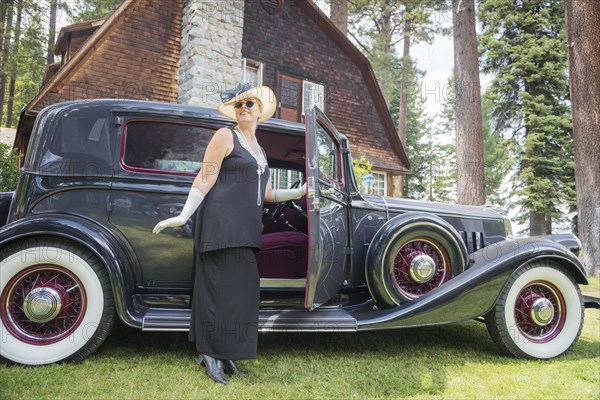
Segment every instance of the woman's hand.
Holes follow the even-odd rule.
[[[306,182],[300,188],[292,189],[281,189],[273,190],[272,192],[273,202],[282,202],[290,200],[298,199],[306,195]]]
[[[180,214],[180,215],[161,221],[154,227],[153,232],[155,234],[157,234],[164,229],[168,227],[176,227],[180,226],[185,225],[188,220],[200,205],[204,198],[204,194],[194,187],[192,187],[190,191],[186,202]]]
[[[158,222],[153,231],[154,234],[158,234],[164,229],[170,227],[176,227],[184,225],[199,206],[203,199],[206,193],[208,193],[215,183],[217,179],[223,159],[233,150],[233,137],[231,131],[227,128],[220,128],[212,137],[206,149],[201,169],[197,175],[193,183],[187,200],[179,216],[174,217]]]
[[[156,234],[160,233],[163,229],[168,228],[177,227],[185,225],[187,223],[187,219],[183,220],[185,218],[180,215],[175,217],[174,217],[158,222],[155,227],[154,226],[152,233]]]

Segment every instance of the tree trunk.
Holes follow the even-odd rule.
[[[4,107],[4,103],[6,88],[6,65],[9,59],[9,52],[11,36],[12,25],[13,15],[13,7],[11,3],[5,2],[4,7],[7,7],[6,12],[5,28],[4,32],[2,48],[2,55],[0,74],[0,124],[3,117]]]
[[[5,23],[7,8],[7,3],[6,1],[2,0],[0,4],[0,53],[2,52],[3,46],[3,42],[5,27],[6,27]],[[1,68],[3,64],[2,60],[0,60],[0,68]]]
[[[546,234],[546,218],[544,213],[538,213],[534,211],[530,211],[530,236],[538,236]]]
[[[410,50],[410,43],[412,32],[412,23],[408,18],[405,22],[404,33],[403,55],[402,68],[402,78],[400,90],[399,119],[398,117],[398,134],[401,142],[404,149],[406,149],[407,137],[407,119],[409,80]],[[398,181],[398,190],[400,197],[404,197],[404,175],[400,175]]]
[[[571,99],[573,111],[573,131],[578,213],[578,233],[583,245],[583,253],[581,259],[587,271],[593,275],[600,275],[600,45],[600,24],[600,2],[596,0],[579,0],[577,1],[565,1],[566,28],[567,34]]]
[[[48,37],[47,60],[47,65],[54,63],[54,54],[53,50],[55,42],[56,28],[57,6],[58,0],[49,0],[50,6],[49,29]]]
[[[347,16],[348,14],[347,0],[331,0],[330,5],[330,16],[332,21],[337,28],[347,37],[347,30],[348,20]]]
[[[9,75],[10,79],[8,98],[7,106],[6,125],[7,129],[12,127],[13,111],[13,106],[15,93],[16,77],[17,72],[16,67],[16,59],[11,60]],[[17,14],[15,30],[15,35],[13,45],[13,54],[18,54],[19,48],[21,28],[22,15],[23,7],[23,0],[19,0],[17,7]]]
[[[548,216],[546,216],[545,230],[545,234],[552,234],[553,228],[553,222],[552,217]]]
[[[474,0],[452,0],[453,14],[454,55],[456,83],[456,130],[457,176],[457,200],[459,204],[480,205],[485,204],[482,122],[480,84],[478,65],[478,56],[475,17]]]

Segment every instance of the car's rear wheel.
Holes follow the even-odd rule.
[[[581,332],[584,318],[583,300],[578,286],[571,275],[558,264],[548,261],[536,261],[517,270],[505,285],[494,308],[485,316],[487,328],[496,344],[506,353],[519,358],[536,359],[550,359],[566,353],[574,346]]]
[[[422,213],[407,213],[389,221],[380,230],[372,241],[367,254],[366,273],[370,290],[378,304],[384,307],[393,307],[427,294],[464,270],[468,261],[467,250],[457,231],[445,221],[434,215]]]
[[[69,241],[58,238],[37,238],[19,242],[8,246],[0,252],[0,327],[2,334],[2,345],[0,349],[0,358],[4,361],[28,365],[37,365],[65,361],[78,361],[89,355],[106,339],[114,321],[114,301],[107,271],[99,260],[91,251]]]

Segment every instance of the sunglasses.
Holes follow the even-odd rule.
[[[239,101],[234,104],[234,108],[238,109],[242,107],[245,104],[247,108],[252,108],[256,103],[255,101],[249,100],[248,101],[242,102]]]

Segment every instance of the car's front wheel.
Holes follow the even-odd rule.
[[[578,286],[570,274],[559,265],[549,261],[536,261],[517,270],[505,285],[494,308],[486,315],[485,319],[488,330],[494,341],[505,353],[519,358],[538,359],[550,359],[561,355],[569,351],[577,341],[583,325],[584,313],[582,296]]]
[[[0,251],[0,329],[2,344],[0,348],[0,358],[4,361],[28,365],[38,365],[64,361],[78,361],[89,355],[106,339],[114,321],[114,302],[109,278],[106,270],[98,258],[89,250],[69,241],[58,238],[37,238],[14,243]]]
[[[384,308],[395,307],[403,303],[414,300],[429,293],[462,272],[468,264],[468,254],[467,249],[458,232],[448,223],[436,215],[424,213],[406,213],[390,220],[378,231],[370,244],[365,267],[368,286],[378,305]]]

